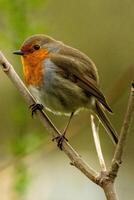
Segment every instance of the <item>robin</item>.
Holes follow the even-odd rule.
[[[13,53],[21,56],[25,81],[29,89],[33,95],[37,100],[36,104],[31,106],[32,110],[32,115],[37,109],[41,110],[44,108],[56,114],[64,114],[70,116],[68,122],[62,135],[55,138],[52,140],[57,140],[58,147],[62,148],[62,144],[64,140],[67,140],[65,136],[67,129],[74,114],[78,113],[78,111],[84,108],[88,109],[94,113],[99,119],[104,127],[111,137],[115,144],[119,141],[116,133],[105,113],[105,110],[111,113],[113,113],[107,102],[103,94],[99,88],[99,78],[98,74],[97,69],[93,61],[86,55],[80,51],[76,49],[66,45],[62,42],[56,40],[51,37],[42,34],[38,34],[30,37],[26,39],[22,45],[20,50]]]

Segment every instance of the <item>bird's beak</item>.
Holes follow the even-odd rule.
[[[16,50],[18,51],[14,51],[13,54],[20,55],[24,55],[24,53],[20,50]]]

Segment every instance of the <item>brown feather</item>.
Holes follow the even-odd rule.
[[[57,66],[64,71],[65,74],[70,74],[70,77],[74,76],[77,81],[75,81],[77,85],[87,92],[91,95],[95,97],[109,112],[112,112],[111,108],[109,106],[106,101],[104,96],[101,92],[98,87],[97,81],[91,76],[89,76],[89,72],[88,74],[87,72],[85,76],[85,68],[86,70],[88,69],[85,63],[76,59],[76,60],[71,57],[67,56],[65,56],[58,54],[51,54],[50,58],[53,63]],[[72,80],[72,78],[69,79]]]
[[[59,53],[64,56],[70,57],[71,58],[83,63],[84,65],[83,69],[86,74],[90,77],[95,80],[98,85],[99,81],[99,78],[96,66],[95,65],[91,59],[85,54],[78,50],[69,46],[63,44],[60,48],[60,49]]]

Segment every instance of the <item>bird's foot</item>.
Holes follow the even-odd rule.
[[[57,146],[61,149],[59,150],[62,150],[63,143],[64,141],[68,141],[68,140],[65,136],[64,134],[57,136],[52,139],[52,141],[56,141],[57,142]]]
[[[29,106],[30,110],[31,108],[32,118],[38,109],[39,110],[42,111],[44,107],[42,104],[36,103]]]

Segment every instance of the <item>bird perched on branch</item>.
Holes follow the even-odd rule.
[[[67,140],[65,136],[67,129],[72,118],[73,114],[77,113],[80,109],[85,108],[91,110],[99,119],[104,127],[111,137],[115,144],[118,141],[116,132],[112,126],[104,111],[112,112],[103,94],[99,88],[99,79],[97,69],[95,65],[91,59],[86,55],[80,51],[50,37],[46,35],[41,34],[37,34],[30,37],[26,39],[22,45],[20,50],[14,52],[14,54],[21,55],[23,67],[24,77],[27,85],[33,95],[37,100],[37,104],[31,106],[32,110],[32,114],[38,109],[43,109],[44,106],[48,110],[56,114],[65,114],[70,116],[68,122],[62,135],[53,139],[57,141],[58,145],[62,150],[62,144],[64,140]]]

